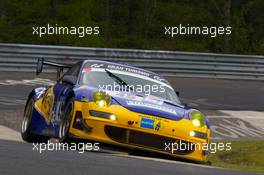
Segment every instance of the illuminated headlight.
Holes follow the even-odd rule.
[[[112,114],[112,115],[109,116],[110,120],[116,120],[116,116]]]
[[[110,96],[104,92],[102,91],[97,91],[93,93],[93,99],[96,104],[101,107],[105,107],[111,105],[112,100]]]
[[[195,132],[194,131],[190,131],[189,135],[192,137],[196,136],[195,135]]]
[[[195,120],[192,120],[193,125],[196,126],[201,126],[201,124],[199,120],[197,119],[193,119]]]
[[[107,119],[115,121],[117,118],[114,114],[103,112],[99,111],[89,110],[89,113],[90,115],[95,117]]]
[[[105,100],[100,100],[96,101],[96,103],[98,106],[103,107],[107,106],[107,104]]]
[[[189,117],[193,125],[197,127],[203,127],[206,123],[206,119],[203,113],[197,110],[194,110],[190,112]]]
[[[195,137],[203,139],[206,139],[207,138],[207,134],[202,132],[196,131],[190,131],[189,134],[191,137]]]

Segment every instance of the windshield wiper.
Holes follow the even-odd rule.
[[[129,87],[131,90],[131,87],[123,80],[119,77],[113,73],[106,69],[105,70],[105,71],[108,75],[110,77],[116,82],[120,85],[127,87]]]

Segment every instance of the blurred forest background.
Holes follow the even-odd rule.
[[[189,51],[223,53],[246,54],[264,54],[264,0],[121,0],[16,0],[0,0],[0,42],[11,43],[43,44],[62,45],[94,47],[121,48],[149,49],[160,50]],[[206,36],[193,35],[191,36],[179,36],[172,38],[164,35],[164,26],[179,26],[179,24],[194,26],[232,26],[232,34],[228,36],[224,35],[213,38]],[[45,26],[48,24],[62,26],[100,26],[100,36],[88,36],[81,38],[77,36],[67,35],[47,35],[40,38],[36,35],[32,35],[32,26]]]

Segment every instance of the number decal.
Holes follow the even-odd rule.
[[[35,92],[38,100],[45,92],[46,88],[42,87],[41,88],[37,88],[36,87]]]

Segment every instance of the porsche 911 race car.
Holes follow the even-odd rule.
[[[208,120],[202,112],[182,104],[169,82],[159,75],[150,71],[122,64],[95,60],[87,60],[81,61],[72,66],[54,63],[42,58],[38,60],[37,70],[37,74],[42,72],[43,65],[54,66],[58,68],[57,77],[57,83],[46,87],[40,87],[31,91],[26,102],[22,124],[21,134],[23,139],[28,142],[46,142],[51,138],[56,138],[63,142],[70,142],[72,138],[79,138],[136,149],[165,154],[197,161],[205,161],[209,150],[197,149],[197,145],[205,145],[210,143],[210,128]],[[63,74],[64,68],[68,68],[67,72]]]

